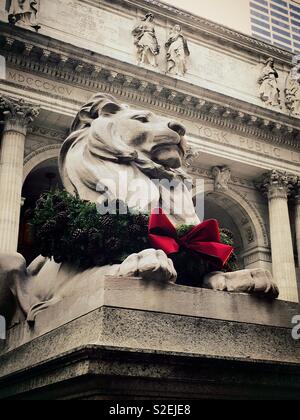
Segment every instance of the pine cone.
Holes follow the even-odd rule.
[[[100,225],[103,229],[108,230],[112,228],[115,224],[115,220],[113,216],[111,215],[106,215],[101,218]]]
[[[76,229],[72,234],[72,239],[75,241],[81,240],[80,239],[83,233],[83,230],[81,229]]]
[[[41,233],[47,234],[54,230],[56,230],[57,226],[57,224],[55,220],[50,220],[44,224],[41,230],[43,232]]]
[[[133,235],[137,235],[141,234],[141,233],[143,230],[142,226],[141,226],[138,224],[132,224],[134,225],[130,225],[128,229],[129,233]]]
[[[234,237],[232,232],[228,229],[221,229],[221,232],[227,236],[230,240],[234,240]]]
[[[149,219],[150,218],[146,215],[142,214],[136,214],[138,215],[134,215],[133,219],[135,224],[139,225],[144,227],[144,226],[148,227]]]

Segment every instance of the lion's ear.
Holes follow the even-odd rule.
[[[93,120],[97,118],[101,115],[106,116],[113,115],[120,111],[122,107],[113,96],[106,94],[98,93],[92,97],[90,101],[83,106],[77,115],[71,127],[71,131],[74,131],[90,126]]]
[[[119,104],[112,102],[107,102],[102,108],[99,113],[105,116],[113,115],[120,111],[121,110],[121,106]]]

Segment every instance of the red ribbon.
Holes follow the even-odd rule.
[[[182,247],[183,248],[196,253],[210,257],[217,263],[218,267],[223,268],[226,263],[234,251],[233,247],[221,243],[220,230],[217,220],[207,220],[191,229],[192,230],[179,239],[176,229],[164,213],[162,209],[159,209],[154,211],[151,215],[149,223],[149,238],[152,245],[155,249],[161,249],[168,255],[178,253]]]

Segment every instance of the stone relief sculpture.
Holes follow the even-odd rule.
[[[187,59],[190,55],[190,52],[187,41],[182,33],[182,29],[180,25],[175,25],[173,29],[170,32],[168,40],[166,44],[167,54],[168,69],[168,73],[175,74],[183,77],[187,70]]]
[[[39,0],[6,0],[6,10],[8,13],[8,19],[11,24],[22,23],[26,26],[34,28],[37,32],[40,28],[40,25],[38,24],[37,17],[39,10],[40,5]]]
[[[157,57],[160,51],[160,47],[157,40],[155,28],[154,23],[154,16],[152,13],[148,13],[138,24],[134,29],[132,33],[134,37],[134,42],[137,48],[138,62],[139,64],[146,65],[148,64],[154,67],[157,67]]]
[[[300,56],[296,56],[293,60],[294,67],[292,68],[290,73],[287,78],[285,92],[285,99],[287,108],[290,110],[292,115],[296,116],[300,116]]]
[[[277,71],[275,67],[274,59],[270,58],[266,61],[265,66],[264,66],[259,79],[258,82],[260,86],[259,95],[261,99],[266,105],[271,106],[280,106],[280,92],[277,80],[279,76]]]
[[[212,173],[214,177],[215,181],[215,191],[226,191],[230,188],[229,187],[228,185],[231,179],[231,169],[225,166],[223,167],[215,167],[212,169]]]
[[[77,194],[84,200],[96,203],[105,201],[104,190],[115,199],[120,199],[142,212],[153,199],[160,201],[163,210],[165,201],[170,199],[170,190],[166,191],[152,181],[158,178],[176,182],[185,195],[186,209],[180,214],[170,213],[170,220],[176,225],[180,223],[198,225],[200,221],[194,207],[192,194],[183,184],[187,176],[181,167],[186,151],[185,128],[177,122],[144,110],[131,108],[119,102],[111,96],[99,93],[81,108],[73,124],[70,136],[65,140],[60,153],[59,164],[62,181],[66,189],[73,194]],[[21,317],[33,322],[37,314],[69,296],[78,293],[88,299],[99,286],[99,279],[108,275],[124,277],[138,276],[146,281],[175,282],[177,275],[172,261],[162,249],[146,249],[140,253],[129,256],[122,264],[91,268],[83,270],[66,263],[59,264],[52,260],[39,256],[27,269],[24,258],[20,255],[0,255],[0,312],[9,319]],[[271,298],[278,297],[278,290],[269,272],[261,268],[230,273],[218,272],[211,273],[199,282],[204,287],[215,290],[259,294]],[[120,190],[113,190],[111,184],[118,185],[121,173],[126,175],[129,185],[130,181],[141,182],[152,190],[152,194],[137,198],[124,182]],[[171,195],[171,200],[175,201],[179,190],[173,189]],[[100,179],[104,189],[98,188]]]

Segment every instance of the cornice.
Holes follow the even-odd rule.
[[[156,72],[118,61],[50,38],[40,34],[35,34],[20,28],[11,28],[5,23],[0,38],[1,53],[6,57],[8,66],[43,77],[78,87],[92,92],[99,91],[108,92],[120,98],[146,106],[158,108],[201,124],[209,124],[223,130],[229,130],[276,145],[281,145],[293,149],[300,149],[300,125],[298,119],[267,109],[260,107],[202,88],[190,84]],[[75,105],[80,106],[75,100],[66,99]]]

